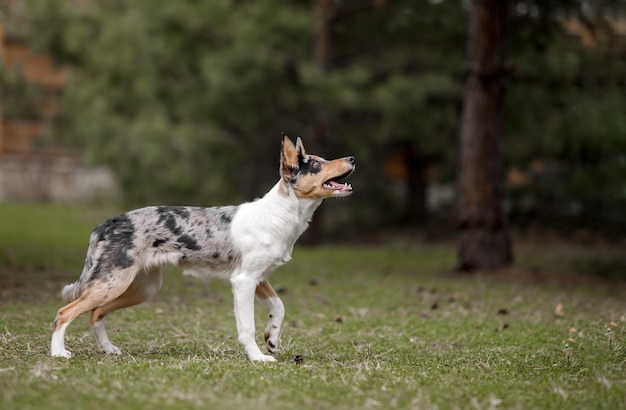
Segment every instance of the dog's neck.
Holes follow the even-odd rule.
[[[267,216],[272,215],[274,221],[280,225],[280,230],[294,241],[305,231],[315,211],[322,203],[322,199],[304,199],[297,196],[292,186],[281,179],[261,200],[267,206],[263,209]],[[292,231],[288,233],[285,231]]]
[[[323,199],[313,199],[299,198],[296,194],[294,188],[282,179],[265,195],[271,197],[273,201],[279,202],[291,211],[296,211],[299,220],[303,223],[309,223],[315,211],[322,203]]]

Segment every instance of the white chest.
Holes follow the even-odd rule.
[[[242,256],[242,268],[247,270],[270,271],[290,260],[295,242],[306,229],[314,211],[322,201],[316,201],[297,199],[295,195],[287,196],[280,194],[276,185],[266,196],[254,202],[242,204],[232,222],[232,227],[231,231],[234,243],[240,251]]]

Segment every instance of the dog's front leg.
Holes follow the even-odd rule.
[[[264,337],[268,351],[273,354],[278,350],[280,342],[280,335],[282,323],[285,315],[285,309],[281,300],[268,281],[263,281],[256,286],[256,294],[261,303],[269,310],[269,319],[264,332]]]
[[[255,334],[254,301],[256,285],[255,281],[248,274],[241,273],[230,279],[232,286],[234,298],[234,306],[238,335],[238,340],[243,346],[250,360],[255,361],[277,361],[273,356],[263,354],[256,343]]]

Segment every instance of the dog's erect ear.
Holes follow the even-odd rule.
[[[283,137],[280,161],[280,173],[281,177],[289,183],[291,181],[293,172],[298,168],[299,158],[298,150],[291,140],[287,135],[283,133]],[[301,141],[298,139],[301,146]]]
[[[298,137],[296,143],[296,150],[298,154],[299,158],[303,158],[306,154],[302,141],[300,137]]]

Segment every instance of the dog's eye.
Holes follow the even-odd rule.
[[[311,167],[315,169],[317,169],[321,168],[321,164],[320,162],[316,160],[312,160],[311,163]]]

